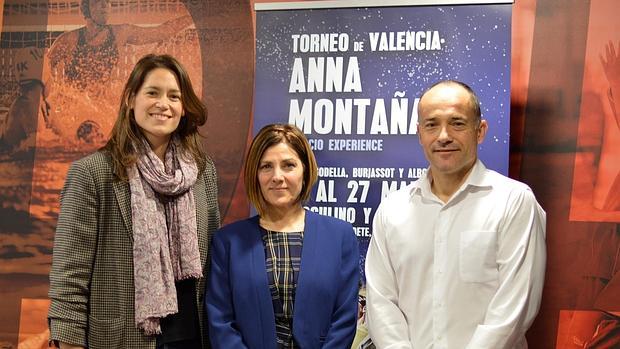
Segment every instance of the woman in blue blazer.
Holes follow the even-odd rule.
[[[216,232],[212,242],[211,267],[207,289],[205,306],[207,313],[210,340],[214,349],[243,348],[277,349],[282,348],[350,348],[355,334],[359,275],[358,269],[359,257],[357,240],[350,223],[306,211],[302,206],[317,179],[317,165],[310,146],[301,131],[294,126],[277,124],[264,127],[254,139],[247,157],[245,171],[245,183],[249,199],[257,209],[258,215],[229,225]]]

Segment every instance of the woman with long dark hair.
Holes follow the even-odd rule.
[[[124,88],[117,119],[107,144],[100,150],[72,164],[61,194],[61,208],[55,236],[49,295],[51,304],[48,316],[51,336],[63,348],[202,348],[206,341],[200,308],[203,296],[203,280],[208,269],[207,256],[210,235],[219,225],[215,167],[202,149],[197,128],[206,122],[206,108],[195,94],[187,72],[176,59],[167,55],[147,55],[137,62]]]

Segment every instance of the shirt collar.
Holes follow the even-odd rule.
[[[492,187],[492,182],[489,177],[488,179],[486,166],[482,163],[481,159],[477,159],[471,171],[466,179],[459,189],[455,193],[453,197],[457,196],[462,191],[470,187]],[[430,175],[430,166],[426,172],[426,175],[413,183],[410,190],[410,196],[417,195],[427,198],[435,197],[431,190]]]

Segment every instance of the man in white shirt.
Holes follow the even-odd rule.
[[[527,348],[525,333],[539,309],[545,271],[545,214],[528,186],[487,169],[477,157],[477,147],[483,140],[488,128],[487,122],[482,120],[478,98],[468,85],[455,81],[442,81],[428,89],[421,97],[418,107],[418,136],[430,167],[425,177],[385,198],[379,206],[373,221],[373,234],[366,261],[368,325],[371,337],[377,348],[513,349]]]

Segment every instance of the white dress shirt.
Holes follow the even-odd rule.
[[[429,177],[425,177],[408,186],[389,195],[381,203],[373,220],[373,234],[366,260],[368,325],[372,340],[379,349],[413,348],[488,349],[528,348],[524,335],[534,319],[539,309],[544,277],[546,256],[545,245],[545,214],[528,186],[489,170],[478,160],[465,182],[446,204],[431,192]]]

